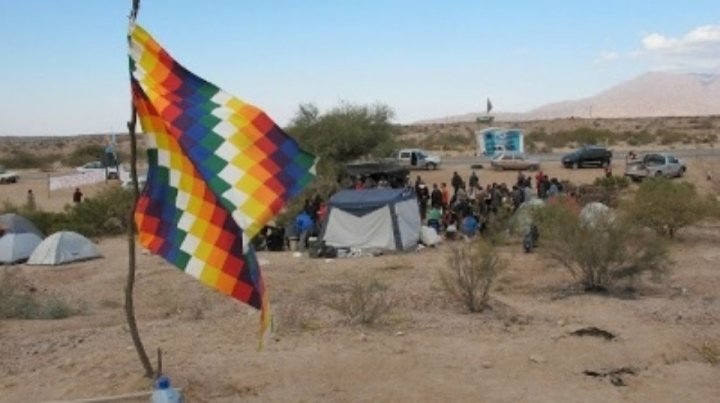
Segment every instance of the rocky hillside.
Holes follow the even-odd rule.
[[[720,74],[705,74],[662,72],[652,72],[619,84],[594,96],[581,99],[548,104],[524,113],[507,113],[497,112],[495,120],[512,121],[542,120],[573,117],[580,118],[624,118],[647,117],[703,116],[720,114]],[[425,121],[421,123],[442,123],[474,121],[477,116],[484,116],[481,112]]]

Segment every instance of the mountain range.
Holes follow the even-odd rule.
[[[547,104],[523,113],[504,113],[500,112],[493,114],[496,121],[543,120],[574,117],[585,118],[620,118],[678,116],[699,116],[720,114],[720,74],[698,73],[650,72],[612,87],[596,95],[580,99]],[[421,123],[436,123],[474,121],[477,116],[485,116],[484,111],[430,120]]]

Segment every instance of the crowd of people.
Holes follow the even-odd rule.
[[[414,183],[394,181],[390,181],[383,177],[357,177],[339,184],[339,188],[359,190],[377,188],[408,188],[416,193],[420,215],[423,224],[433,228],[447,239],[455,239],[461,237],[472,237],[485,233],[492,218],[499,213],[512,214],[525,202],[533,198],[547,199],[565,193],[565,186],[556,178],[550,178],[540,170],[533,177],[520,170],[514,184],[498,183],[482,184],[476,172],[472,171],[466,182],[457,172],[453,172],[449,182],[433,183],[429,187],[421,176],[417,176]],[[308,247],[310,238],[319,236],[328,213],[327,200],[318,195],[305,201],[303,207],[285,226],[269,225],[264,228],[256,248],[278,251],[291,248],[291,242],[297,242],[297,249],[304,250]]]
[[[498,183],[481,184],[477,173],[473,171],[466,182],[457,172],[453,173],[449,187],[446,182],[433,183],[431,190],[419,175],[413,185],[417,197],[420,214],[423,223],[433,228],[440,234],[444,234],[446,238],[453,239],[459,236],[473,237],[486,231],[492,216],[502,212],[511,213],[517,210],[524,202],[533,198],[547,199],[565,193],[565,188],[557,178],[550,178],[540,170],[533,178],[520,171],[514,184]]]

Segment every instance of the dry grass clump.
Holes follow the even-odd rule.
[[[490,243],[480,241],[452,248],[448,257],[448,268],[440,273],[440,279],[444,289],[449,295],[462,304],[471,312],[481,312],[488,306],[489,292],[494,281],[505,266],[505,262],[500,259],[495,249]]]
[[[381,321],[392,309],[393,301],[388,292],[388,287],[377,279],[372,277],[360,277],[349,280],[347,283],[338,285],[336,289],[336,295],[331,301],[327,303],[328,307],[342,314],[349,325],[360,325],[367,326],[375,324]]]
[[[80,314],[83,310],[73,306],[62,297],[55,295],[41,295],[32,287],[28,287],[25,280],[14,271],[5,271],[0,274],[0,319],[61,319]]]
[[[695,349],[702,358],[704,360],[712,365],[716,365],[720,364],[720,344],[705,340],[697,346],[696,345]]]

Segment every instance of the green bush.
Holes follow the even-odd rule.
[[[630,179],[625,176],[618,176],[614,175],[609,177],[597,177],[592,185],[601,187],[608,191],[615,192],[619,192],[629,187],[630,183]]]
[[[450,250],[447,268],[440,272],[440,279],[444,289],[449,295],[462,304],[471,312],[482,312],[488,305],[489,293],[494,281],[505,266],[505,262],[500,259],[495,249],[490,243],[482,242],[477,242],[469,244],[463,244]]]
[[[666,245],[656,236],[633,225],[627,217],[614,214],[607,214],[599,216],[591,222],[584,222],[575,211],[562,204],[549,204],[543,208],[532,211],[533,220],[538,226],[541,239],[541,246],[538,250],[567,269],[571,276],[582,285],[585,291],[594,292],[603,292],[611,290],[620,280],[637,278],[644,273],[651,273],[656,280],[666,273],[670,265]]]
[[[539,148],[536,142],[534,141],[530,141],[526,140],[525,144],[525,148],[528,153],[536,153],[538,152]]]
[[[450,133],[446,134],[434,134],[427,137],[420,141],[419,144],[420,148],[435,150],[463,150],[467,149],[469,145],[473,143],[473,137],[474,136],[454,133]]]
[[[624,134],[602,129],[583,127],[568,131],[560,131],[550,134],[543,129],[536,129],[530,132],[526,137],[526,142],[543,143],[550,149],[557,148],[571,147],[589,144],[606,144],[611,145],[623,139]]]
[[[43,233],[48,234],[64,230],[74,231],[89,237],[116,235],[126,233],[130,209],[133,203],[133,193],[118,186],[111,186],[94,196],[86,198],[82,203],[66,207],[63,212],[49,212],[37,209],[29,209],[25,206],[18,206],[5,202],[2,208],[3,213],[13,212],[23,215],[36,225]]]
[[[656,141],[656,136],[645,130],[637,132],[625,132],[622,136],[626,138],[627,144],[633,146],[637,146],[650,144]]]
[[[709,144],[713,144],[717,142],[718,138],[717,134],[713,133],[711,133],[704,136],[694,138],[696,143]]]
[[[635,223],[654,230],[658,234],[672,238],[681,228],[691,225],[705,218],[710,217],[717,208],[717,201],[710,198],[704,198],[699,195],[693,184],[686,182],[675,182],[665,178],[649,178],[642,182],[633,199],[622,206]]]
[[[668,145],[680,143],[684,143],[690,141],[689,136],[685,133],[678,132],[665,130],[658,131],[659,143],[662,145]]]
[[[20,149],[14,149],[9,152],[7,156],[0,158],[0,164],[10,169],[38,169],[45,170],[51,167],[54,162],[60,159],[59,154],[39,154],[30,152]]]
[[[105,151],[105,147],[101,145],[85,145],[74,150],[68,155],[62,161],[65,166],[70,166],[72,167],[84,165],[86,163],[98,160],[102,160]]]
[[[495,214],[489,214],[486,221],[483,236],[486,240],[494,245],[500,245],[504,243],[510,233],[512,221],[513,212],[509,206],[501,206]]]

